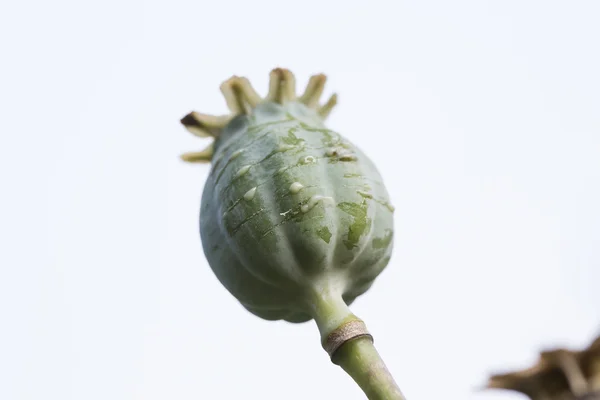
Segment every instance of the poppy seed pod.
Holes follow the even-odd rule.
[[[354,145],[337,133],[325,127],[323,122],[335,102],[335,96],[323,106],[317,105],[326,78],[321,75],[313,76],[302,96],[296,97],[293,75],[288,70],[277,69],[272,72],[269,95],[262,99],[244,78],[233,77],[224,83],[221,89],[231,110],[231,115],[216,117],[191,112],[181,122],[195,134],[215,137],[213,142],[205,151],[183,155],[187,161],[210,161],[212,166],[203,191],[200,215],[200,231],[205,256],[219,280],[250,312],[264,319],[303,322],[315,318],[315,296],[330,301],[343,301],[347,304],[366,291],[388,263],[392,252],[393,210],[381,177],[371,160]]]
[[[214,116],[191,112],[180,121],[195,136],[212,137],[212,143],[202,151],[182,155],[184,161],[212,164],[202,194],[200,213],[200,235],[206,259],[220,282],[248,311],[266,320],[282,320],[299,323],[315,319],[321,334],[322,344],[334,362],[341,365],[361,386],[370,398],[402,399],[401,394],[372,346],[372,338],[361,321],[347,308],[356,298],[368,290],[390,261],[393,245],[393,208],[379,172],[371,160],[351,142],[323,124],[338,99],[335,94],[324,104],[318,103],[325,84],[325,75],[313,75],[302,95],[297,96],[294,75],[284,68],[271,71],[268,95],[263,98],[253,88],[247,79],[234,76],[220,85],[231,114]],[[348,346],[335,357],[336,352],[346,343],[359,338],[364,339]],[[358,364],[353,356],[359,353],[361,358]]]

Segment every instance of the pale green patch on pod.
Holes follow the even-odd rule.
[[[212,163],[202,196],[200,218],[200,233],[205,254],[210,266],[222,284],[249,311],[263,319],[302,322],[315,318],[323,335],[327,335],[346,318],[352,317],[345,306],[367,290],[389,262],[393,246],[393,209],[381,177],[374,164],[362,151],[339,134],[327,128],[323,123],[338,100],[335,95],[322,105],[318,103],[325,84],[325,75],[313,75],[301,97],[296,95],[294,75],[284,69],[275,69],[271,74],[269,92],[265,98],[260,97],[245,78],[233,77],[220,86],[232,114],[217,117],[196,113],[189,114],[181,121],[194,135],[213,138],[212,144],[204,151],[183,155],[184,161]]]

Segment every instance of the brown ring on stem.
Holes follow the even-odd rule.
[[[340,326],[328,335],[323,346],[326,351],[332,359],[337,350],[345,343],[351,340],[362,337],[368,337],[373,343],[374,341],[372,336],[368,331],[363,321],[359,320],[352,320]]]

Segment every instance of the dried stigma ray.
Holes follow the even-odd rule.
[[[181,122],[190,133],[201,138],[216,138],[220,136],[222,131],[237,115],[248,114],[261,103],[270,102],[280,104],[297,101],[314,110],[325,120],[337,102],[337,95],[333,94],[325,104],[319,105],[319,99],[323,91],[326,80],[325,75],[319,74],[311,77],[304,93],[299,99],[296,95],[296,85],[294,76],[288,69],[276,68],[271,73],[268,93],[265,98],[261,97],[251,84],[247,78],[234,76],[223,82],[220,88],[231,114],[217,116],[200,113],[193,111],[182,118]],[[210,161],[211,155],[208,150],[213,148],[210,146],[199,152],[193,152],[187,153],[181,157],[184,161],[193,163]]]

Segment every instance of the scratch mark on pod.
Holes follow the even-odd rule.
[[[280,213],[280,216],[285,216],[293,210],[291,209],[288,210],[282,213]]]
[[[328,148],[327,152],[326,150],[326,155],[330,157],[335,156],[340,156],[340,157],[346,154],[351,154],[351,151],[343,148],[341,147],[331,147],[333,148]]]
[[[230,163],[241,154],[243,153],[244,149],[240,149],[235,151],[231,154],[217,177],[217,181],[215,182],[218,182],[225,171],[225,170]],[[216,170],[217,170],[220,165],[221,162],[224,158],[225,154],[226,153],[222,152],[221,153],[216,160],[213,168],[211,172],[211,174]]]
[[[258,215],[265,211],[265,209],[261,208],[240,222],[237,226],[232,229],[228,229],[229,232],[231,236],[235,235],[246,223]]]
[[[251,167],[251,165],[247,165],[240,168],[235,175],[235,178],[238,178],[244,175],[248,172]]]
[[[336,155],[337,155],[337,150],[339,149],[335,148],[330,148],[326,151],[326,155],[330,157]]]
[[[225,158],[226,153],[238,142],[233,137],[224,144],[219,152],[220,153],[213,161],[213,166],[210,173],[211,175],[217,172],[220,166],[221,167],[219,172],[215,182],[216,185],[221,178],[221,177],[233,159],[234,159],[240,154],[235,154],[239,151],[242,151],[242,149],[233,152],[226,161],[225,165],[221,166],[221,163]],[[295,125],[288,129],[293,132],[294,129],[298,129],[298,126],[302,127],[302,123],[294,120],[280,120],[278,121],[273,121],[258,125],[252,125],[248,127],[247,132],[248,134],[255,133],[269,126],[283,124],[292,122]],[[272,130],[267,130],[255,137],[250,141],[244,144],[246,150],[247,149],[255,145],[264,137],[272,136],[273,134]],[[290,145],[294,144],[299,145],[295,147],[300,149],[304,147],[304,140],[295,138],[297,141],[286,143]]]
[[[256,186],[260,186],[266,183],[271,181],[273,177],[275,177],[291,169],[298,167],[302,165],[316,163],[318,158],[311,156],[306,156],[308,157],[301,158],[298,164],[284,166],[279,169],[274,173],[266,180]],[[274,151],[258,162],[254,163],[249,166],[250,167],[257,165],[278,153]],[[223,194],[233,186],[234,181],[232,180],[231,182],[221,189],[220,194]],[[229,164],[230,160],[223,168],[219,174],[215,183],[218,183],[225,170],[225,167]],[[241,169],[238,172],[239,175],[235,174],[234,179],[238,178],[244,174]],[[304,148],[303,144],[302,146],[296,146],[299,150]]]
[[[223,214],[224,217],[227,213],[228,213],[239,204],[242,198],[238,198],[231,206],[229,206]]]
[[[348,188],[355,189],[357,188],[365,191],[365,193],[369,193],[367,191],[371,190],[371,188],[367,183],[361,183],[363,184],[346,185],[342,185],[342,187]]]
[[[244,195],[236,200],[227,208],[223,214],[224,216],[239,204],[244,198]],[[275,194],[280,196],[283,192],[285,194],[278,199],[283,199],[290,195],[290,189],[289,188],[285,189],[280,189],[276,190]],[[277,173],[264,181],[257,184],[256,188],[260,187],[272,181],[272,177],[277,176]],[[316,188],[321,187],[316,185],[303,186],[302,189],[307,188]],[[229,185],[229,187],[233,185]],[[284,168],[287,169],[289,168]],[[282,215],[284,214],[279,214]]]
[[[286,215],[284,219],[263,233],[260,238],[259,241],[266,237],[267,236],[274,233],[277,228],[291,221],[294,221],[296,217],[297,219],[297,214],[295,214],[293,210],[290,210],[286,213],[286,214],[291,211],[292,211],[292,214],[290,214]],[[324,219],[322,215],[318,215],[308,218],[304,218],[301,220],[305,222],[315,220],[320,220]]]
[[[366,192],[359,190],[355,191],[361,196],[366,199],[370,199],[380,204],[385,207],[391,212],[393,213],[395,211],[395,207],[387,201],[375,198],[371,193]]]
[[[260,130],[270,126],[282,124],[287,123],[291,121],[288,117],[287,119],[271,121],[256,125],[250,125],[248,129],[248,133],[254,133]]]
[[[357,159],[357,157],[353,154],[343,154],[345,155],[341,155],[339,158],[340,161],[356,161]]]
[[[288,144],[280,144],[277,150],[279,152],[284,152],[296,148],[296,146]]]
[[[289,190],[290,193],[295,194],[299,193],[304,187],[302,184],[298,182],[295,182],[290,185]]]
[[[241,155],[242,148],[232,153],[229,157],[226,162],[221,168],[219,172],[215,181],[215,186],[219,182],[221,178],[224,174],[227,169],[227,168],[231,163],[239,154],[235,155],[237,156],[232,156],[239,151]],[[225,158],[222,156],[220,156],[218,161],[215,164],[212,170],[211,169],[211,174],[218,169],[219,163]]]
[[[331,204],[335,204],[334,200],[332,197],[328,197],[320,195],[313,195],[308,201],[307,203],[301,206],[301,210],[303,213],[307,213],[309,211],[317,205],[317,203],[321,202],[325,205]]]
[[[233,178],[220,192],[221,195],[225,193],[234,185],[234,180],[246,174],[251,167],[258,165],[272,157],[278,153],[277,151],[273,151],[262,159],[257,162],[243,167],[235,174]],[[271,178],[281,173],[290,168],[295,166],[289,166],[287,167],[283,167],[276,172],[276,173],[271,176]],[[270,179],[260,183],[258,186],[260,186],[270,181]],[[217,184],[222,173],[218,177],[216,182]]]
[[[375,179],[369,178],[357,173],[347,173],[342,177],[347,178],[355,178],[363,180],[379,186],[385,187],[385,185],[381,182]]]
[[[240,150],[237,150],[231,154],[230,159],[231,160],[235,159],[236,158],[241,154],[242,154],[244,150],[242,149],[238,149]]]
[[[356,161],[357,159],[356,155],[352,151],[351,149],[348,149],[339,146],[327,148],[326,155],[333,159],[329,162],[342,161]]]
[[[214,164],[213,171],[217,169],[223,159],[225,154],[221,152],[213,161]]]
[[[281,120],[279,121],[275,121],[269,122],[259,125],[250,126],[247,131],[248,134],[256,133],[260,130],[264,128],[269,126],[274,125],[285,123],[289,123],[289,120]],[[259,135],[255,137],[250,141],[244,144],[246,149],[256,144],[261,139],[265,137],[270,136],[273,134],[271,130],[266,130]],[[233,137],[223,144],[221,151],[223,155],[228,151],[237,143],[237,140]],[[217,167],[215,163],[215,168]]]
[[[230,148],[234,147],[237,142],[235,138],[232,138],[224,144],[222,150],[220,150],[224,153],[225,153],[230,150]],[[271,133],[267,131],[261,135],[256,137],[252,140],[247,143],[245,143],[245,147],[248,148],[252,145],[253,145],[261,139],[267,136],[271,135]]]
[[[243,196],[246,201],[252,201],[255,196],[255,192],[256,194],[257,187],[253,187],[253,188],[247,191]]]
[[[356,192],[363,197],[366,198],[373,199],[373,195],[369,193],[359,190]]]

